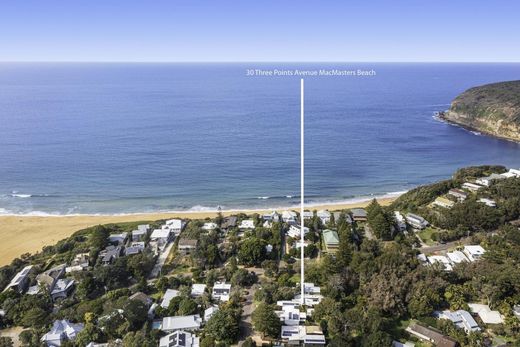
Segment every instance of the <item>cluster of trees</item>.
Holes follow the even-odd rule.
[[[395,229],[394,227],[395,221],[392,213],[391,213],[380,206],[380,205],[375,198],[366,208],[367,214],[368,224],[374,235],[379,239],[386,240],[390,240],[393,238]]]

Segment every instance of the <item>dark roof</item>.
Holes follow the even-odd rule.
[[[427,337],[433,341],[437,347],[455,347],[458,345],[456,341],[449,337],[444,335],[440,332],[430,327],[425,327],[419,324],[411,324],[409,329],[419,334],[423,335]]]
[[[178,246],[180,247],[184,247],[188,246],[195,247],[197,246],[198,240],[194,239],[180,239],[179,242]]]
[[[235,227],[237,223],[238,218],[235,216],[230,216],[225,218],[223,223],[222,224],[222,228],[226,228]]]

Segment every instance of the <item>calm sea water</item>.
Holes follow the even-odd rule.
[[[432,112],[445,109],[455,96],[469,87],[495,81],[520,79],[520,64],[207,64],[0,64],[0,213],[31,214],[121,213],[167,210],[229,209],[242,207],[289,206],[298,202],[299,182],[299,77],[246,77],[245,70],[249,68],[277,69],[362,68],[376,70],[376,77],[319,77],[306,79],[306,191],[309,203],[352,200],[407,190],[417,185],[449,177],[459,167],[486,163],[520,167],[520,145],[476,134],[433,120]]]

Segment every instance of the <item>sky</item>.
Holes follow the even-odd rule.
[[[0,0],[0,61],[81,61],[176,62],[361,62],[520,62],[520,0],[406,0],[366,1],[246,0],[141,0]]]

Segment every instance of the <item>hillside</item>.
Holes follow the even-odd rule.
[[[472,88],[464,92],[454,99],[449,110],[440,114],[441,119],[487,134],[502,138],[516,141],[520,141],[520,81],[510,81],[490,84]]]

